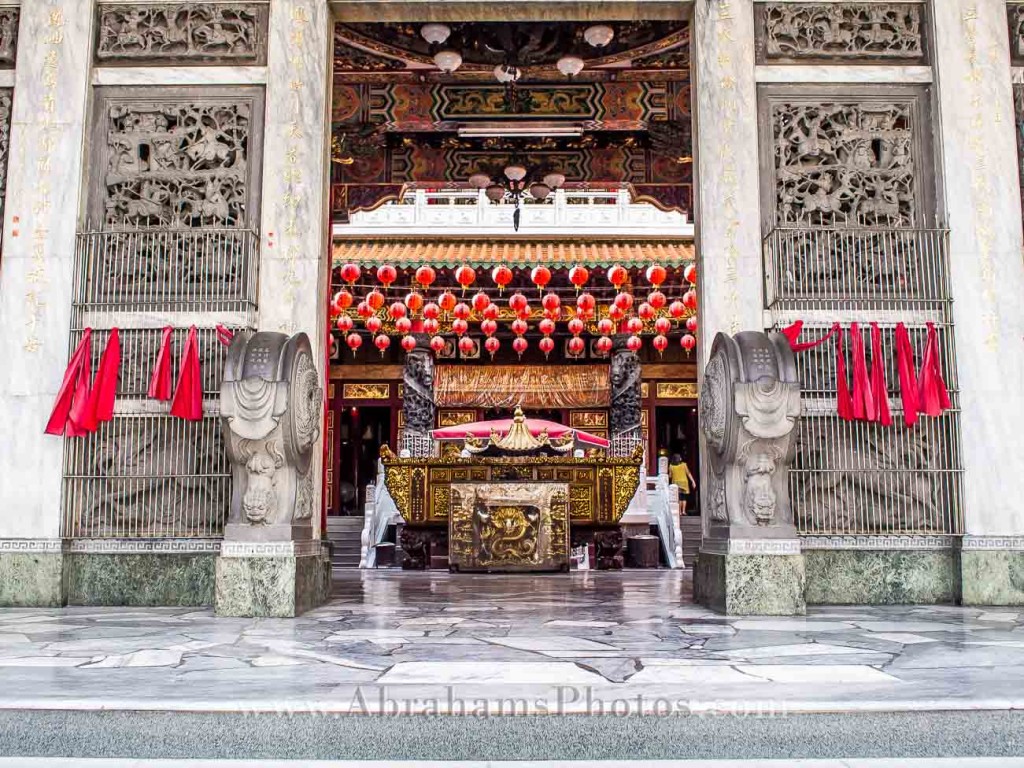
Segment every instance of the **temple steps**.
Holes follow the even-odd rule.
[[[332,568],[358,568],[361,554],[361,535],[365,519],[361,516],[327,516],[327,535],[333,546],[332,559]]]

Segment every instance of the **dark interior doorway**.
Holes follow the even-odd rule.
[[[682,405],[663,406],[655,406],[656,444],[659,452],[666,451],[669,457],[680,456],[694,478],[700,478],[697,406]],[[699,494],[692,486],[689,493],[680,497],[681,504],[685,501],[686,515],[700,515]]]
[[[344,408],[340,413],[338,449],[335,471],[336,491],[331,513],[343,515],[362,515],[366,499],[366,486],[376,481],[380,447],[390,441],[392,409],[388,406]]]

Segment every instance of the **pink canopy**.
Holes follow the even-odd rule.
[[[487,421],[474,422],[457,426],[432,430],[433,438],[439,440],[457,440],[469,437],[487,439],[494,430],[500,435],[506,435],[512,427],[513,419],[500,419]],[[574,440],[578,443],[601,448],[608,448],[610,444],[608,440],[587,432],[569,427],[555,422],[541,419],[527,418],[525,423],[531,434],[536,437],[546,430],[550,439],[559,439],[568,434],[574,434]]]

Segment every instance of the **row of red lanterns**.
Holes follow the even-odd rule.
[[[568,351],[574,356],[580,356],[585,350],[585,342],[578,336],[574,336],[567,341]],[[475,351],[475,343],[470,336],[460,336],[457,346],[462,354],[469,355]],[[612,338],[605,336],[600,336],[595,343],[597,350],[603,355],[609,354],[613,346]],[[362,336],[356,332],[351,332],[346,337],[346,343],[354,354],[363,344]],[[379,333],[373,339],[375,347],[383,353],[391,346],[391,339],[387,334]],[[513,339],[512,348],[521,358],[528,348],[528,342],[524,336],[518,335]],[[485,338],[484,347],[493,358],[500,348],[500,340],[492,335]],[[442,336],[436,335],[429,340],[429,347],[438,355],[445,349],[447,342]],[[539,349],[547,356],[554,350],[554,340],[546,334],[538,343]],[[690,334],[684,334],[680,339],[680,345],[686,352],[690,352],[696,347],[696,338]],[[412,352],[418,343],[413,335],[404,335],[399,343],[407,353]],[[660,354],[667,349],[669,342],[665,335],[656,335],[652,341],[652,345]],[[639,352],[644,342],[638,335],[631,335],[626,342],[626,347],[633,352]]]

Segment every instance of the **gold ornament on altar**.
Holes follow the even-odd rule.
[[[491,448],[497,449],[505,453],[521,454],[538,451],[543,448],[549,448],[560,453],[566,453],[572,450],[575,438],[571,432],[559,438],[551,439],[546,429],[541,431],[537,436],[533,435],[526,423],[526,418],[521,408],[516,407],[514,414],[513,421],[507,433],[503,436],[496,430],[492,430],[488,439],[468,437],[465,441],[465,449],[472,454],[479,454]]]

